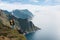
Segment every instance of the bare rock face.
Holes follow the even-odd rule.
[[[0,19],[4,25],[10,26],[8,19],[8,18],[4,12],[2,11],[4,10],[0,10]]]

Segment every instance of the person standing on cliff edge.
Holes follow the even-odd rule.
[[[15,23],[14,19],[11,19],[10,22],[11,28],[14,29],[15,27]]]

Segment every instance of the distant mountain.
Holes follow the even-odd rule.
[[[33,15],[30,11],[26,9],[24,10],[19,10],[17,9],[12,11],[13,15],[19,18],[26,19],[30,19],[31,20],[33,16]]]
[[[10,26],[10,23],[9,22],[12,18],[15,19],[15,25],[17,29],[21,28],[19,29],[22,30],[24,32],[31,32],[41,29],[37,27],[32,23],[31,19],[33,18],[33,14],[29,11],[26,9],[24,10],[14,10],[11,12],[6,11],[8,10],[2,10],[0,13],[1,15],[2,13],[1,17],[2,16],[0,19],[3,20],[3,24],[6,25]],[[13,11],[13,16],[12,14]],[[31,20],[28,20],[29,19]]]
[[[10,14],[12,13],[6,10],[4,10],[2,11],[6,14]]]

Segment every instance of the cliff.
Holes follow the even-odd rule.
[[[31,21],[34,16],[30,11],[26,9],[24,10],[20,10],[16,9],[16,10],[11,11],[13,12],[9,12],[5,10],[4,11],[4,12],[7,16],[9,20],[13,18],[14,20],[15,18],[15,27],[16,25],[18,29],[19,28],[24,32],[30,32],[38,30],[40,30],[40,28],[39,28],[32,23],[32,21]],[[12,16],[12,14],[13,14],[13,15]]]
[[[37,27],[31,22],[33,21],[31,21],[33,16],[31,12],[27,10],[15,10],[11,12],[9,12],[6,10],[0,10],[0,38],[3,39],[4,38],[10,40],[10,39],[13,40],[26,40],[25,35],[24,37],[23,33],[27,33],[33,32],[37,30],[39,30],[41,29]],[[11,26],[9,21],[13,18],[15,22],[15,29],[11,29]],[[22,32],[22,33],[20,32],[21,30]],[[12,14],[13,12],[13,16]]]
[[[26,40],[25,36],[21,34],[16,30],[18,29],[11,29],[9,22],[9,20],[7,16],[3,11],[4,10],[0,10],[0,40]]]

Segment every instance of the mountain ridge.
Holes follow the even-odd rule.
[[[6,10],[1,10],[0,8],[0,21],[2,21],[2,23],[0,27],[4,27],[2,26],[5,25],[8,27],[5,28],[10,27],[7,29],[10,29],[11,28],[10,21],[12,19],[16,20],[15,21],[15,28],[16,30],[14,31],[18,33],[18,31],[20,33],[21,34],[20,32],[19,31],[21,31],[21,29],[23,33],[22,34],[23,34],[24,33],[28,33],[33,32],[37,30],[40,30],[40,28],[39,28],[32,23],[34,22],[30,21],[31,20],[33,19],[30,19],[30,16],[28,19],[18,18],[15,16],[11,14],[13,13]],[[27,14],[22,13],[25,15]],[[13,32],[14,30],[11,29]],[[29,16],[28,14],[27,18],[28,16]],[[29,18],[30,20],[28,20]],[[18,11],[18,13],[19,13],[19,12]],[[2,30],[2,32],[3,32],[3,31]],[[14,35],[14,34],[13,33],[13,35]],[[25,40],[25,37],[24,38]],[[3,25],[2,25],[2,24],[3,24]],[[19,34],[18,34],[18,35],[19,35]]]

